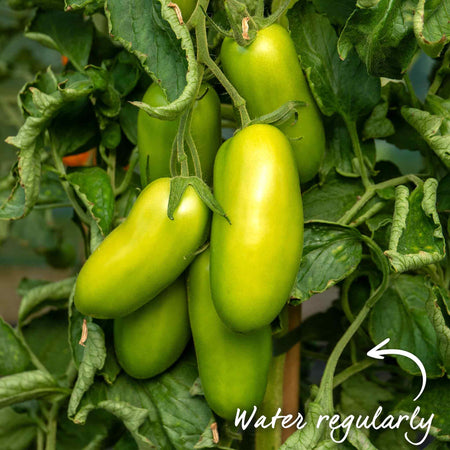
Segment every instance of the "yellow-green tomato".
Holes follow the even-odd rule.
[[[167,369],[180,357],[190,338],[190,331],[186,291],[184,279],[181,277],[152,300],[131,314],[114,320],[114,342],[116,354],[120,364],[126,373],[135,378],[148,378],[158,375]]]
[[[218,214],[214,214],[211,232],[211,285],[213,301],[220,317],[230,328],[242,332],[248,332],[269,324],[279,313],[288,299],[300,264],[303,241],[303,223],[302,204],[298,173],[289,141],[279,129],[270,125],[253,125],[243,129],[223,144],[217,155],[214,170],[214,186],[215,196],[229,217],[231,224]]]
[[[249,114],[253,118],[270,113],[289,101],[304,101],[307,106],[297,108],[298,120],[286,122],[279,127],[288,137],[293,138],[291,143],[295,154],[301,182],[306,182],[310,180],[317,174],[325,148],[325,135],[320,115],[303,74],[295,48],[288,31],[279,24],[274,24],[266,28],[259,30],[255,39],[248,47],[241,47],[231,38],[224,39],[221,51],[221,58],[224,72],[246,101]]]
[[[189,270],[188,283],[189,314],[196,352],[200,377],[206,400],[215,413],[224,418],[230,420],[235,418],[237,409],[246,410],[251,410],[262,402],[266,388],[268,375],[272,352],[271,327],[266,326],[256,331],[246,334],[237,333],[226,327],[217,314],[212,301],[210,286],[210,253],[208,249],[196,258]]]
[[[179,120],[167,121],[151,117],[141,109],[138,114],[138,123],[137,132],[140,170],[143,187],[149,182],[158,178],[170,176],[170,159],[173,143],[177,133]],[[221,142],[220,100],[214,89],[209,84],[203,84],[200,89],[199,98],[194,105],[192,115],[191,132],[199,157],[202,170],[202,177],[206,183],[211,184],[214,159]],[[148,89],[144,96],[142,101],[152,106],[164,106],[169,103],[161,87],[154,82]],[[194,167],[188,146],[185,150],[188,156],[190,171],[194,174]]]
[[[82,268],[77,279],[74,302],[77,308],[81,313],[99,318],[119,318],[131,313],[152,299],[177,279],[193,260],[195,251],[204,243],[208,232],[210,212],[190,185],[184,193],[181,201],[174,214],[174,220],[170,220],[167,215],[167,210],[170,187],[170,178],[161,178],[148,185],[139,195],[126,220],[108,235],[88,259]]]

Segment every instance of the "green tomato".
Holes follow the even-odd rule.
[[[291,142],[297,162],[301,183],[309,181],[317,174],[323,155],[325,147],[325,135],[321,118],[302,71],[294,45],[287,30],[280,25],[274,24],[258,31],[256,39],[247,47],[240,47],[233,39],[227,38],[223,41],[221,52],[222,65],[225,73],[246,101],[249,115],[253,118],[270,113],[289,101],[303,101],[308,105],[298,108],[298,121],[288,121],[278,127],[292,140]]]
[[[77,308],[81,313],[99,318],[116,318],[128,315],[152,299],[177,279],[193,260],[195,252],[204,242],[208,233],[210,212],[190,185],[184,193],[181,201],[174,214],[174,220],[170,220],[167,215],[167,210],[170,187],[170,178],[161,178],[148,185],[138,197],[127,219],[107,236],[82,267],[77,280],[74,301]]]
[[[197,257],[190,268],[188,279],[189,314],[196,352],[200,377],[205,397],[210,407],[220,416],[226,419],[231,420],[235,418],[237,408],[244,410],[250,410],[261,403],[265,393],[272,353],[271,327],[267,326],[248,334],[242,334],[234,332],[225,326],[217,314],[211,297],[210,282],[210,253],[208,249]]]
[[[139,160],[142,186],[146,185],[147,181],[152,181],[158,178],[170,176],[170,159],[173,143],[177,133],[179,120],[166,121],[151,117],[141,109],[138,114],[138,133],[137,131],[139,154]],[[203,84],[200,89],[199,95],[200,99],[195,102],[192,114],[191,133],[198,152],[202,171],[202,177],[206,183],[211,184],[214,159],[221,142],[220,100],[214,89],[209,84]],[[169,103],[161,87],[154,82],[148,89],[142,101],[152,106],[163,106]],[[194,174],[194,167],[189,150],[186,144],[185,148],[189,161],[190,173]]]
[[[302,202],[298,175],[290,143],[283,133],[271,125],[252,125],[244,129],[223,144],[217,155],[214,170],[214,182],[215,196],[229,217],[231,224],[218,214],[214,214],[211,232],[211,280],[213,301],[220,317],[230,328],[242,332],[248,332],[269,324],[279,313],[288,299],[300,264],[303,239],[303,221]]]
[[[179,7],[182,14],[183,20],[186,23],[189,19],[196,6],[197,2],[196,0],[177,0],[176,3]]]
[[[116,354],[120,364],[127,374],[135,378],[148,378],[156,376],[166,370],[180,357],[190,338],[190,331],[186,290],[183,277],[178,280],[145,305],[126,317],[115,319],[114,324],[114,342]]]

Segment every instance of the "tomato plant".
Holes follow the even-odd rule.
[[[450,397],[450,268],[448,250],[450,223],[450,55],[449,0],[373,1],[342,0],[263,1],[69,0],[0,0],[0,283],[3,295],[0,310],[0,449],[174,449],[217,448],[237,450],[298,449],[446,449],[450,440],[448,404]],[[22,301],[15,307],[13,285]]]

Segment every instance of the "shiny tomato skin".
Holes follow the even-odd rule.
[[[140,379],[151,378],[165,371],[178,359],[189,341],[191,335],[189,322],[186,289],[183,277],[181,277],[152,300],[134,312],[125,317],[114,320],[114,343],[116,355],[121,366],[129,376]]]
[[[145,304],[176,280],[187,267],[194,258],[196,250],[204,243],[209,230],[210,212],[191,186],[184,192],[179,205],[174,213],[174,220],[170,220],[167,215],[167,210],[170,187],[170,178],[161,178],[148,185],[139,195],[126,220],[110,233],[86,261],[77,278],[74,301],[77,308],[83,314],[106,319],[126,316]]]
[[[231,330],[221,321],[212,302],[210,286],[210,251],[208,250],[197,257],[190,267],[188,278],[188,298],[190,322],[195,346],[200,377],[206,400],[215,413],[224,418],[230,420],[235,418],[237,408],[251,412],[254,406],[258,406],[262,402],[266,388],[268,375],[272,354],[271,327],[268,325],[256,331],[246,334],[237,333]]]
[[[161,177],[170,177],[170,158],[173,142],[177,133],[179,120],[167,121],[151,117],[141,109],[138,114],[138,135],[139,161],[142,185],[145,186],[149,182]],[[200,87],[199,99],[195,102],[192,115],[191,133],[197,149],[202,169],[202,177],[206,183],[211,184],[214,159],[221,141],[220,100],[214,89],[209,84],[205,84]],[[154,82],[148,89],[144,96],[142,101],[152,106],[162,106],[167,105],[168,101],[161,87]],[[186,145],[185,150],[188,156],[190,173],[194,175],[194,168],[189,150]]]
[[[270,113],[289,101],[303,101],[308,105],[297,108],[298,120],[287,121],[279,127],[291,140],[298,167],[301,182],[304,183],[312,179],[318,172],[325,148],[325,134],[320,114],[304,77],[294,45],[287,30],[279,24],[273,24],[266,28],[259,30],[255,39],[248,47],[241,47],[233,39],[225,38],[222,45],[221,54],[221,59],[224,72],[246,101],[248,111],[251,118],[258,117]]]
[[[230,219],[231,224],[220,215],[214,213],[211,231],[211,284],[212,296],[217,312],[226,325],[238,332],[249,332],[269,324],[280,312],[288,298],[300,265],[303,242],[303,215],[301,194],[298,175],[290,143],[283,133],[272,125],[252,125],[245,128],[223,144],[217,155],[214,168],[214,194]]]

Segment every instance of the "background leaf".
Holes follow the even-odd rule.
[[[25,34],[29,38],[34,39],[43,45],[56,50],[67,57],[76,68],[81,71],[87,65],[93,38],[93,26],[91,20],[84,20],[82,15],[76,12],[60,11],[53,10],[47,11],[38,10],[35,16],[30,24],[27,28]]]
[[[337,113],[346,118],[352,120],[371,111],[380,99],[380,80],[368,74],[366,68],[355,52],[349,52],[345,61],[341,60],[337,52],[337,35],[326,17],[315,13],[313,7],[306,2],[298,2],[288,13],[291,35],[301,60],[302,67],[306,72],[312,92],[322,112],[326,115]]]
[[[416,51],[417,45],[414,38],[413,25],[413,14],[415,6],[415,2],[408,0],[380,0],[370,7],[362,7],[356,8],[348,20],[339,38],[338,49],[340,55],[344,60],[354,46],[366,66],[369,73],[375,76],[400,79],[409,66]]]

